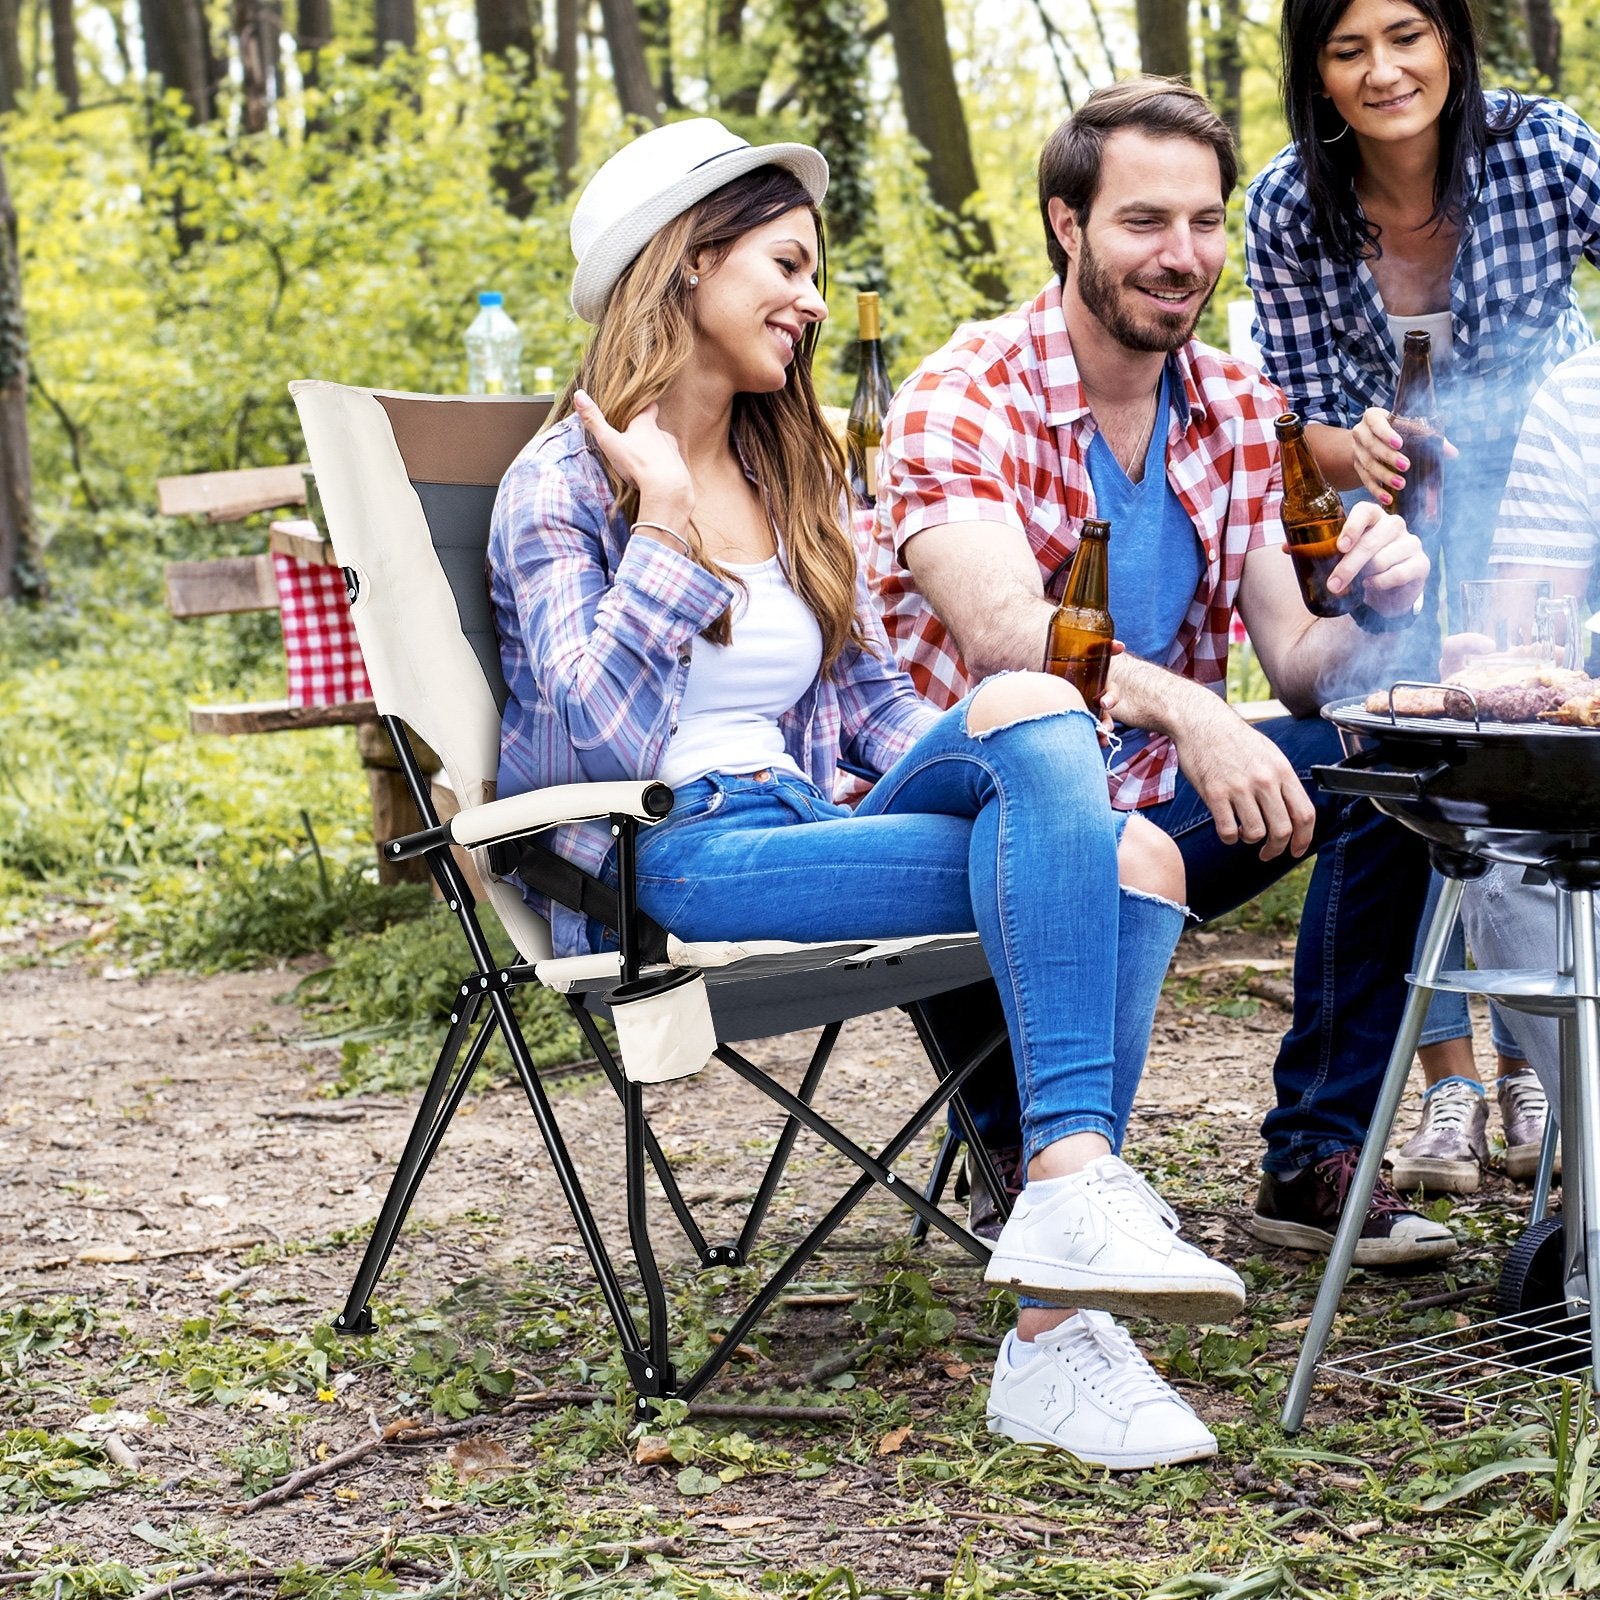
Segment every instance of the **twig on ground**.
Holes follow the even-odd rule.
[[[1266,1001],[1282,1009],[1292,1011],[1294,1007],[1294,999],[1292,985],[1283,981],[1264,976],[1247,977],[1244,987],[1247,994]]]
[[[134,1600],[165,1600],[168,1596],[199,1588],[226,1588],[264,1578],[280,1575],[281,1569],[262,1564],[256,1564],[244,1569],[222,1571],[212,1568],[162,1581],[142,1591]],[[331,1573],[382,1559],[386,1567],[415,1571],[434,1578],[441,1576],[435,1569],[411,1560],[392,1561],[392,1542],[387,1541],[369,1549],[343,1552],[318,1562],[305,1564],[300,1570],[316,1573]]]
[[[853,1414],[846,1408],[837,1407],[750,1403],[692,1403],[689,1415],[694,1418],[729,1419],[775,1422],[850,1423]]]
[[[1403,1302],[1398,1309],[1401,1315],[1425,1310],[1442,1308],[1486,1297],[1496,1292],[1496,1284],[1477,1284],[1453,1290],[1422,1296]]]
[[[813,1365],[801,1380],[802,1386],[813,1386],[824,1383],[849,1371],[876,1351],[899,1342],[900,1336],[898,1330],[891,1330],[866,1343],[821,1359]]]
[[[681,1537],[673,1535],[662,1535],[629,1541],[603,1543],[589,1546],[586,1553],[605,1555],[621,1555],[626,1553],[630,1559],[646,1555],[655,1554],[678,1557],[686,1553]]]
[[[787,1294],[780,1296],[778,1302],[780,1306],[801,1307],[827,1307],[853,1304],[860,1298],[859,1291]]]

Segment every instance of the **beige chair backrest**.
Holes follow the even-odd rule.
[[[379,714],[399,718],[438,754],[462,809],[494,799],[501,712],[506,699],[484,568],[494,496],[503,473],[547,417],[551,401],[518,396],[442,397],[358,389],[316,379],[290,384],[334,545],[351,591],[351,611]],[[492,902],[525,959],[542,960],[551,954],[548,929],[511,886],[493,879],[478,859]]]

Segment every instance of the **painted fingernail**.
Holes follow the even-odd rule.
[[[1403,448],[1403,440],[1398,436],[1391,436],[1391,448],[1397,451]]]
[[[1404,488],[1404,478],[1397,476],[1391,478],[1390,483],[1393,488],[1398,490]]]
[[[1393,497],[1385,493],[1380,493],[1379,499],[1381,504],[1385,506],[1389,506],[1393,504]]]

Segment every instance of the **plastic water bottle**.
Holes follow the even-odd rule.
[[[521,393],[520,365],[521,335],[516,325],[503,308],[503,295],[496,291],[485,291],[478,294],[479,311],[464,335],[468,362],[468,392],[474,394]]]

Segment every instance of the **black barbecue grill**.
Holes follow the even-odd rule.
[[[1533,1224],[1510,1256],[1500,1286],[1499,1313],[1513,1333],[1498,1346],[1514,1362],[1529,1345],[1545,1348],[1536,1330],[1583,1330],[1577,1365],[1590,1366],[1600,1389],[1600,1296],[1592,1304],[1587,1285],[1600,1282],[1600,1211],[1594,1188],[1600,1150],[1600,961],[1594,933],[1594,890],[1600,886],[1600,729],[1487,720],[1468,691],[1447,690],[1472,706],[1472,716],[1420,717],[1395,714],[1394,695],[1401,688],[1445,691],[1445,685],[1396,684],[1387,711],[1369,712],[1364,698],[1336,701],[1322,712],[1338,729],[1346,756],[1336,765],[1314,769],[1324,790],[1368,797],[1379,810],[1426,838],[1445,887],[1427,933],[1391,1058],[1285,1405],[1283,1424],[1292,1433],[1301,1423],[1410,1069],[1432,990],[1447,989],[1488,996],[1512,1008],[1559,1017],[1562,1073],[1560,1117],[1565,1222],[1544,1216],[1554,1161],[1557,1118],[1551,1120],[1535,1186]],[[1557,889],[1559,962],[1555,973],[1442,970],[1444,953],[1458,916],[1464,883],[1485,871],[1492,860],[1542,872]],[[1554,1368],[1554,1360],[1522,1357],[1523,1363]]]

